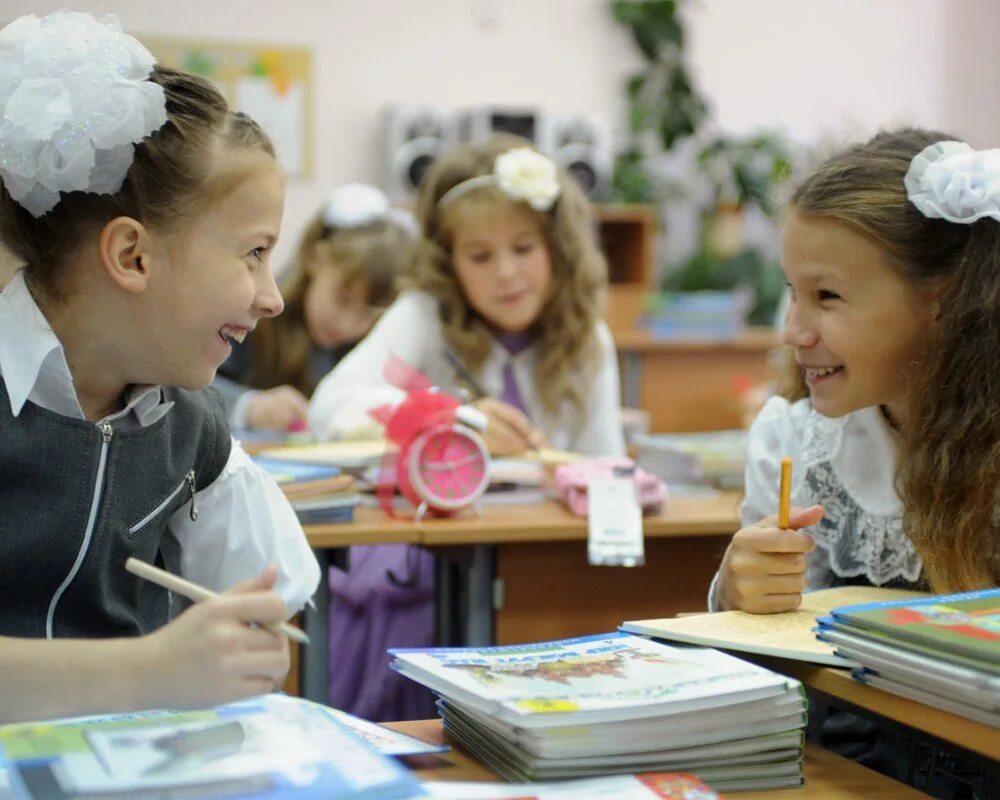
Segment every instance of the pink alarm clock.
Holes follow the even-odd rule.
[[[432,387],[424,376],[396,360],[390,362],[390,372],[396,379],[394,383],[407,391],[407,396],[396,406],[383,406],[371,411],[372,416],[384,424],[387,438],[398,446],[398,451],[390,455],[385,469],[381,471],[376,493],[384,510],[392,515],[392,495],[396,489],[417,508],[416,518],[421,520],[428,511],[449,514],[474,504],[488,488],[490,456],[479,431],[486,430],[487,418],[478,409],[462,404],[458,398]]]
[[[397,463],[397,478],[399,491],[417,507],[417,519],[422,518],[428,509],[449,514],[472,504],[485,492],[489,482],[489,453],[476,428],[482,429],[482,425],[470,424],[472,413],[479,414],[477,410],[467,407],[458,407],[455,411],[455,422],[443,421],[432,424],[420,431],[417,436],[401,448]]]

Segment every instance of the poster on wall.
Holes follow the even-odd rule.
[[[311,176],[313,165],[312,121],[313,113],[312,61],[310,48],[303,46],[285,46],[140,35],[138,37],[161,64],[196,74],[211,80],[226,97],[232,107],[251,116],[264,128],[274,141],[280,162],[290,177],[306,178]]]

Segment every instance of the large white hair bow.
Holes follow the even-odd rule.
[[[322,217],[325,224],[338,229],[348,229],[366,226],[385,220],[394,224],[411,236],[417,234],[415,218],[408,211],[391,207],[388,197],[378,188],[369,184],[355,183],[348,183],[334,189],[329,194],[323,208]]]
[[[913,158],[904,180],[909,200],[927,217],[944,219],[956,223],[971,223],[987,216],[1000,221],[1000,149],[976,151],[961,141],[941,141],[927,147]]]
[[[59,200],[59,193],[79,190],[104,194],[118,191],[132,162],[135,144],[162,126],[167,120],[163,88],[147,80],[156,60],[135,38],[122,32],[118,19],[111,14],[97,18],[89,14],[61,11],[40,18],[34,15],[23,16],[0,30],[0,176],[11,197],[37,218],[52,209]]]

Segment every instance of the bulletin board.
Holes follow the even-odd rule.
[[[139,36],[140,41],[151,51],[159,63],[205,77],[217,86],[234,109],[248,114],[259,123],[274,141],[280,162],[290,177],[311,178],[313,167],[313,105],[312,54],[308,47],[148,36]]]

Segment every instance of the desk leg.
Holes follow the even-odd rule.
[[[303,698],[327,705],[328,695],[329,622],[330,595],[328,576],[331,561],[330,550],[323,548],[315,548],[314,553],[319,564],[321,581],[314,597],[315,610],[307,605],[303,611],[303,629],[310,639],[310,644],[300,648],[300,691]]]
[[[471,562],[466,568],[464,594],[466,607],[464,617],[464,646],[492,646],[495,642],[493,598],[493,586],[495,575],[495,547],[491,545],[474,545]]]
[[[633,351],[625,351],[622,355],[621,361],[622,369],[622,382],[623,406],[630,408],[640,408],[640,397],[642,377],[642,355]]]
[[[435,645],[441,647],[456,646],[456,605],[454,601],[456,591],[455,572],[454,566],[450,559],[439,550],[434,552],[435,562]]]

